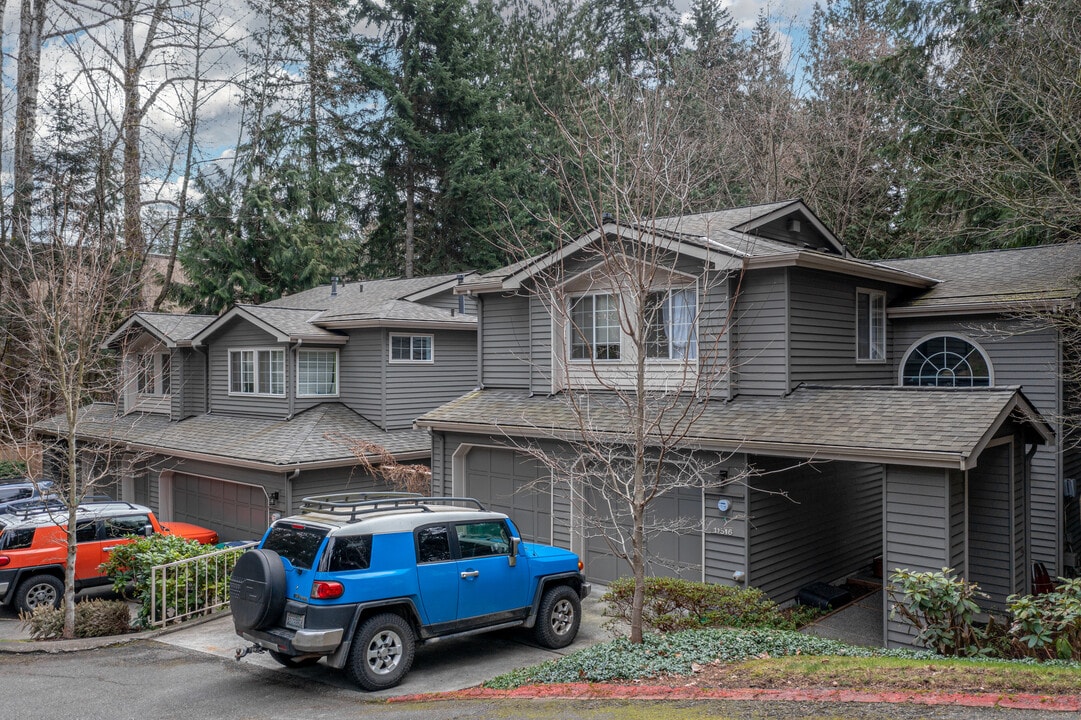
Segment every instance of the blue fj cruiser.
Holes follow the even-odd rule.
[[[301,514],[275,521],[258,546],[239,557],[230,581],[231,603],[236,633],[289,668],[316,663],[323,656],[331,667],[344,668],[353,681],[365,690],[381,690],[398,684],[411,667],[416,643],[513,627],[531,628],[536,641],[547,648],[567,647],[577,634],[581,617],[580,601],[590,593],[578,556],[566,550],[521,541],[514,523],[504,514],[486,510],[476,499],[419,497],[415,495],[351,493],[304,498]]]

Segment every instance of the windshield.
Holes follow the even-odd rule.
[[[288,560],[295,567],[305,569],[312,569],[319,547],[327,533],[326,529],[316,528],[296,523],[280,523],[272,527],[262,547],[276,552]]]

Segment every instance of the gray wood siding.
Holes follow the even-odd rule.
[[[751,466],[770,473],[750,480],[749,507],[749,584],[760,588],[779,602],[793,598],[803,586],[816,581],[832,581],[854,573],[869,564],[882,548],[881,504],[882,500],[882,466],[857,463],[830,463],[791,467],[791,461],[751,457]]]
[[[321,470],[305,471],[297,479],[289,481],[289,498],[285,513],[292,514],[299,510],[302,499],[308,496],[333,493],[354,492],[386,491],[391,489],[386,483],[373,477],[360,468],[336,468]]]
[[[981,589],[991,597],[987,604],[1003,610],[1005,597],[1013,591],[1011,549],[1011,531],[1013,524],[1011,519],[1010,450],[1009,445],[999,445],[986,450],[980,455],[978,467],[969,471],[969,562],[967,579],[980,585]]]
[[[283,418],[289,414],[289,391],[293,384],[294,370],[287,350],[285,365],[285,397],[242,396],[230,396],[228,392],[229,372],[229,358],[228,353],[230,349],[271,348],[287,349],[284,344],[275,344],[272,336],[247,323],[233,322],[213,338],[209,348],[211,393],[210,412],[218,414],[246,415]]]
[[[747,272],[742,281],[742,287],[735,306],[735,386],[737,394],[762,395],[781,395],[788,391],[788,307],[787,274],[784,268]]]
[[[948,490],[949,474],[947,470],[914,468],[902,466],[886,466],[884,513],[884,573],[886,577],[897,569],[908,569],[914,571],[939,571],[949,564]],[[886,618],[886,644],[890,647],[911,645],[914,637],[911,627],[902,621]]]
[[[734,318],[729,316],[731,283],[738,282],[738,274],[733,277],[713,273],[707,277],[698,322],[700,385],[710,398],[728,398],[730,393],[731,365],[731,339],[733,334]]]
[[[802,382],[817,383],[878,385],[896,384],[896,371],[889,358],[889,330],[887,326],[887,361],[873,363],[856,361],[856,288],[887,289],[868,282],[821,272],[794,269],[789,272],[790,288],[790,380],[793,387]]]
[[[728,486],[705,491],[704,526],[704,581],[731,586],[742,586],[744,582],[737,582],[733,576],[740,571],[746,579],[747,566],[748,489],[746,484],[737,482]],[[738,478],[745,467],[744,456],[737,456],[728,470],[730,478]],[[723,498],[729,501],[730,509],[724,514],[718,510],[718,501]]]
[[[530,378],[530,387],[533,392],[548,394],[552,391],[553,375],[553,320],[549,300],[531,294],[528,300],[529,310],[530,334],[529,346],[530,350],[529,366]]]
[[[349,330],[348,342],[340,350],[340,401],[373,423],[385,429],[383,393],[386,349],[383,331],[378,329]]]
[[[759,227],[751,232],[756,235],[775,240],[790,243],[801,249],[805,245],[809,245],[815,249],[826,250],[836,255],[836,250],[814,226],[811,222],[797,213],[793,213],[792,215],[776,219]],[[788,229],[788,221],[790,217],[799,220],[801,224],[800,231],[794,232]]]
[[[476,387],[476,339],[474,331],[435,331],[433,339],[433,363],[386,363],[386,382],[383,400],[385,404],[385,430],[410,428],[415,419],[424,413],[461,396]]]
[[[469,315],[476,315],[476,301],[474,297],[470,296],[460,296],[454,295],[452,290],[449,290],[420,300],[418,304],[444,309],[450,312],[458,313],[460,305],[464,306],[464,314]]]
[[[524,295],[512,295],[491,294],[483,296],[481,313],[482,333],[482,382],[486,388],[528,388],[530,383],[529,348],[529,298]]]
[[[1039,329],[1024,321],[1012,319],[960,318],[954,321],[905,319],[894,321],[891,325],[895,367],[900,365],[908,348],[927,335],[949,332],[967,337],[985,350],[991,360],[995,385],[1020,385],[1026,396],[1061,435],[1061,427],[1055,419],[1061,415],[1061,397],[1056,369],[1058,360],[1058,337],[1052,329]],[[1061,508],[1061,445],[1055,446],[1040,446],[1032,461],[1029,503],[1031,560],[1044,563],[1053,578],[1060,571],[1059,558],[1062,521]],[[893,382],[900,383],[899,376]]]
[[[203,414],[207,411],[207,388],[206,384],[207,366],[207,357],[204,353],[190,349],[174,350],[173,367],[179,366],[181,374],[179,381],[174,387],[179,389],[180,400],[179,407],[180,417],[174,419],[182,419],[193,416]],[[174,383],[177,380],[174,369]],[[178,392],[174,390],[174,398]]]
[[[966,507],[966,475],[960,471],[950,471],[949,475],[950,489],[950,561],[949,566],[959,574],[967,577],[966,556],[967,518]]]

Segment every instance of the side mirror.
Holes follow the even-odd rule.
[[[510,543],[509,566],[514,568],[517,564],[517,558],[520,542],[521,544],[521,539],[517,537],[510,537]]]
[[[152,524],[146,524],[143,528],[143,532],[142,534],[146,537],[150,537],[155,533],[154,528]]]

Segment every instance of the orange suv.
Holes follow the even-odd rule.
[[[17,511],[0,514],[0,605],[12,605],[27,613],[40,606],[59,606],[63,597],[64,575],[67,559],[66,533],[67,510],[58,501],[25,506]],[[174,522],[162,525],[149,508],[125,502],[108,501],[81,504],[76,511],[77,552],[75,574],[76,591],[110,582],[109,578],[101,574],[100,565],[108,560],[110,551],[119,545],[132,542],[131,536],[148,536],[155,533],[175,535],[206,544],[217,543],[217,532],[188,523]]]

